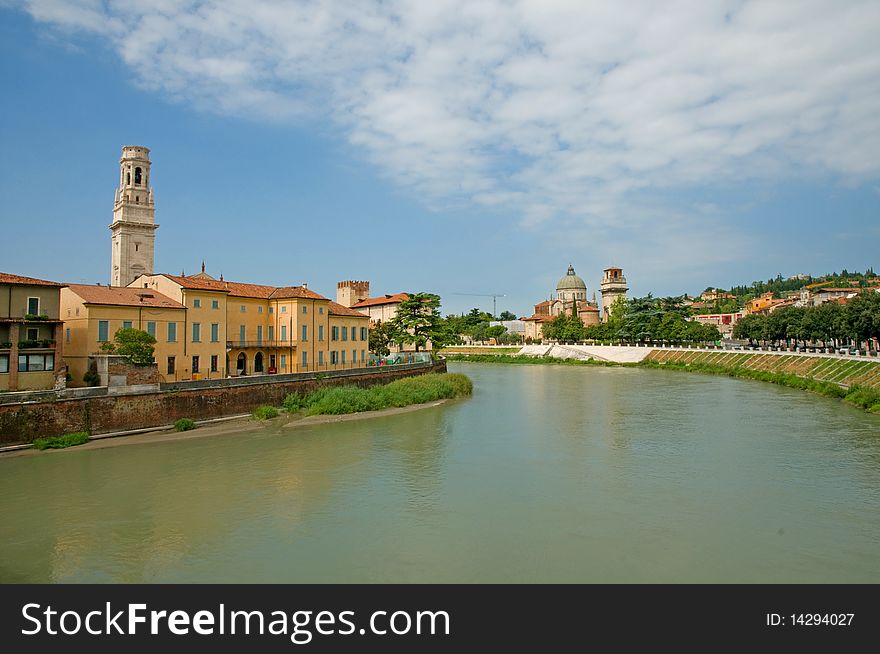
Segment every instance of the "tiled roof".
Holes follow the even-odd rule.
[[[291,287],[286,287],[276,288],[270,296],[271,299],[304,298],[322,300],[326,300],[329,299],[303,286],[295,286]]]
[[[225,292],[230,296],[263,299],[307,298],[312,299],[328,299],[302,286],[280,287],[265,285],[225,281],[204,278],[197,275],[191,276],[178,276],[165,274],[164,276],[186,289]]]
[[[0,283],[7,284],[11,284],[34,285],[59,287],[64,286],[64,284],[40,279],[7,273],[0,272]]]
[[[86,303],[91,304],[123,306],[147,306],[157,308],[184,309],[183,305],[154,290],[132,287],[118,287],[73,284],[68,287]]]
[[[548,314],[535,314],[532,316],[521,320],[526,321],[548,322],[552,320],[557,316],[552,316]]]
[[[398,293],[392,295],[388,294],[378,297],[365,299],[355,304],[353,308],[358,308],[370,306],[375,306],[387,304],[396,304],[408,299],[410,297],[405,293]]]
[[[329,314],[369,319],[367,315],[359,312],[351,308],[346,307],[333,301],[329,301]]]

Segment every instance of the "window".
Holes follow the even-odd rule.
[[[324,309],[323,307],[319,307],[319,314],[322,315],[324,314]]]
[[[240,325],[239,332],[239,338],[240,344],[244,344],[246,337],[246,329],[245,325]]]
[[[341,352],[341,363],[344,365],[346,361],[346,352],[347,351],[343,350]]]
[[[26,332],[26,336],[28,341],[35,341],[39,339],[39,328],[27,328]]]
[[[212,307],[211,305],[212,310],[216,310],[219,309],[219,300],[214,299],[213,301],[212,299]]]
[[[54,354],[26,354],[18,356],[18,372],[27,372],[50,371],[54,370]]]
[[[201,308],[201,300],[197,298],[193,300],[193,307],[196,308]]]
[[[135,183],[136,185],[140,185],[142,180],[142,169],[139,167],[135,167],[134,176]]]
[[[308,339],[308,329],[307,325],[302,325],[301,330],[301,340],[303,341],[307,341]]]
[[[66,328],[66,335],[65,333],[67,343],[70,343],[71,339],[71,330],[70,328]]]
[[[261,325],[257,326],[257,336],[256,334],[258,344],[261,344],[263,339],[263,328]]]
[[[246,309],[245,305],[240,305],[240,312],[244,313],[246,310]]]
[[[167,342],[176,342],[177,338],[176,322],[169,322],[167,326]]]
[[[219,323],[211,323],[211,342],[219,342]]]
[[[167,374],[171,375],[175,374],[175,357],[170,355],[167,359]]]
[[[342,341],[347,341],[348,339],[348,331],[347,327],[343,326],[342,326],[340,332],[341,330]]]
[[[282,325],[280,329],[280,340],[283,342],[287,341],[287,327],[286,325]]]
[[[40,301],[40,297],[27,297],[27,313],[34,315],[39,315]]]
[[[131,329],[133,324],[132,321],[123,321],[123,328],[126,329]]]
[[[148,321],[147,324],[147,330],[146,328],[147,333],[155,338],[156,332],[156,322],[154,321]]]
[[[302,365],[303,369],[308,367],[308,352],[303,350],[302,355]]]
[[[284,304],[281,308],[281,313],[287,313],[287,306],[285,305]]]
[[[275,307],[271,306],[268,308],[268,312],[270,315],[274,313],[274,308]]]
[[[338,363],[338,352],[336,351],[331,351],[331,359],[330,364],[334,364]]]
[[[258,313],[261,314],[263,313],[263,306],[258,306]]]
[[[368,328],[366,327],[361,327],[360,330],[361,331],[361,335],[360,340],[363,341],[367,341],[368,339]]]
[[[217,355],[211,355],[210,364],[210,372],[218,372],[218,366],[219,356]]]
[[[281,353],[280,358],[280,369],[285,371],[287,366],[286,361],[286,355]]]
[[[365,360],[365,350],[362,349],[361,352],[361,362],[363,363]]]
[[[323,342],[324,338],[324,326],[319,324],[318,329],[318,340]]]
[[[351,340],[356,342],[357,338],[356,327],[352,326],[351,329]]]
[[[0,357],[0,373],[8,373],[9,369],[9,354],[2,354]]]
[[[339,340],[339,331],[337,326],[333,326],[332,328],[331,326],[331,341],[335,341]]]
[[[318,365],[322,366],[324,363],[323,351],[319,351],[318,354]]]
[[[274,326],[269,325],[271,326],[268,326],[268,340],[270,343],[274,341]]]
[[[198,374],[199,372],[199,356],[195,355],[193,356],[192,357],[192,366],[191,370],[193,374]]]
[[[194,322],[192,325],[192,342],[197,343],[195,342],[200,342],[200,323]]]
[[[309,313],[308,312],[307,309],[308,309],[307,305],[303,305],[302,309],[302,313],[305,314]]]
[[[98,324],[98,342],[108,342],[109,326],[109,321],[105,320],[100,320]]]

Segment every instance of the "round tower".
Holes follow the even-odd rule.
[[[602,297],[602,321],[606,323],[610,315],[611,308],[615,301],[620,297],[625,298],[628,290],[626,279],[621,268],[611,267],[604,270],[600,289]]]
[[[109,227],[111,231],[111,286],[126,286],[140,275],[154,272],[154,247],[156,230],[153,191],[150,185],[150,149],[140,146],[123,146],[120,160],[119,185],[116,191],[112,222]]]

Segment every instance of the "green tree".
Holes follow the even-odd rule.
[[[509,311],[503,311],[500,315],[499,319],[502,321],[509,321],[518,319],[516,315]]]
[[[435,294],[422,292],[409,294],[407,299],[402,301],[398,306],[397,314],[389,323],[394,335],[393,339],[401,345],[414,344],[417,351],[425,346],[428,340],[431,340],[435,348],[439,349],[445,344],[449,343],[452,336],[447,329],[439,310],[440,304],[440,297]]]
[[[859,344],[864,341],[869,341],[873,339],[880,339],[880,293],[866,290],[850,300],[844,307],[843,316],[848,334],[854,338]]]
[[[582,321],[577,316],[573,316],[567,313],[562,313],[543,325],[542,333],[545,339],[563,341],[583,341],[586,337],[586,331]]]
[[[122,328],[115,333],[112,347],[105,350],[127,357],[136,365],[145,365],[153,362],[156,339],[145,331],[132,328]]]
[[[373,354],[382,357],[390,354],[390,345],[393,341],[393,332],[389,324],[379,321],[369,329],[368,345],[369,349]]]

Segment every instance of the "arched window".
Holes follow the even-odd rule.
[[[140,185],[142,181],[142,172],[140,167],[136,167],[135,170],[135,185]]]
[[[126,175],[126,185],[130,185],[131,181],[130,177],[131,177],[129,172],[127,172]]]

